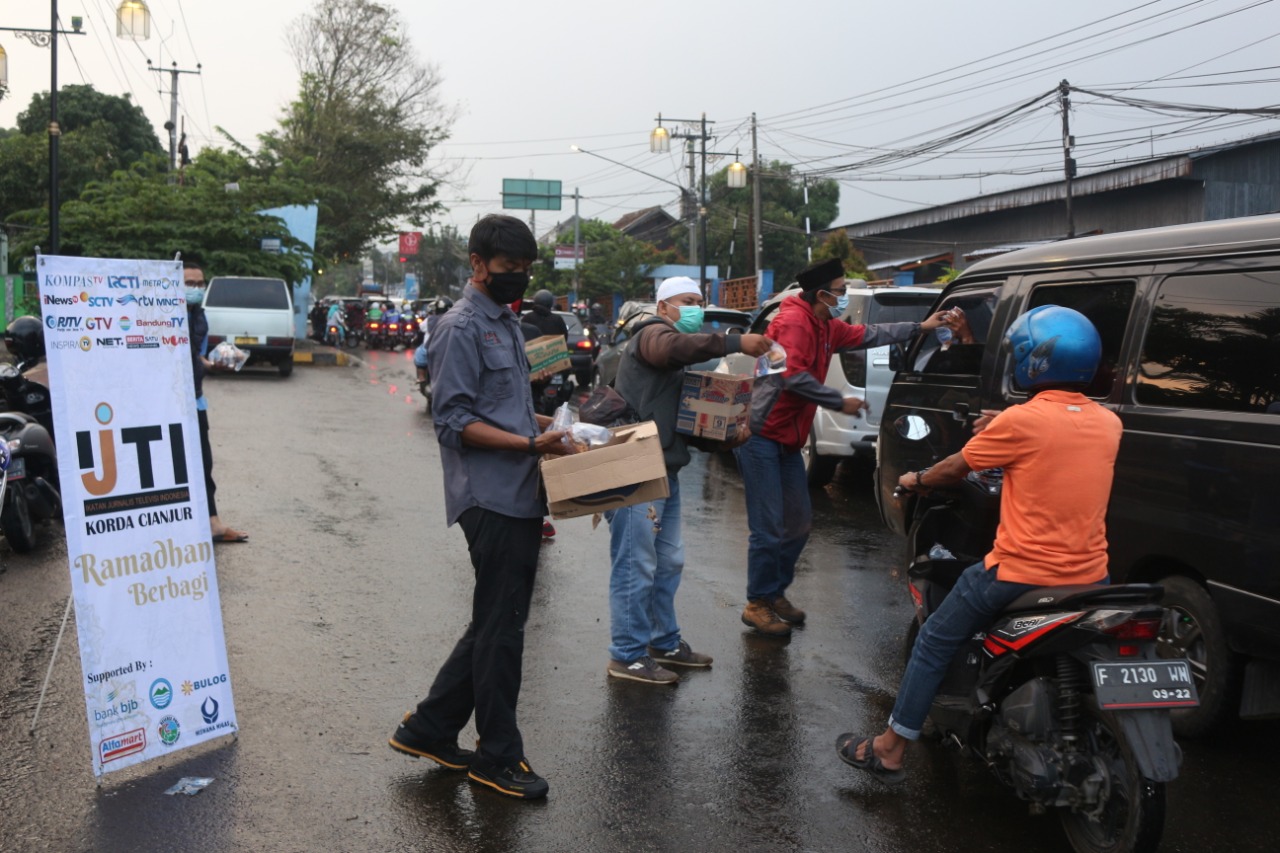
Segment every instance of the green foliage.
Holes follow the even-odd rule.
[[[127,168],[146,154],[160,155],[164,152],[144,113],[126,97],[101,94],[88,85],[72,85],[59,89],[59,123],[62,130],[59,155],[59,193],[62,203],[79,197],[90,181],[108,180],[115,170]],[[35,95],[27,109],[18,116],[18,127],[0,135],[0,220],[41,227],[26,243],[48,245],[47,219],[49,167],[48,135],[49,99],[47,92]]]
[[[765,267],[775,271],[775,287],[780,288],[793,281],[796,273],[808,263],[806,237],[804,233],[805,215],[809,217],[811,230],[816,233],[828,227],[838,213],[839,185],[833,180],[814,181],[809,184],[809,205],[805,206],[803,183],[794,176],[791,164],[775,161],[764,168],[761,181],[761,201],[763,224],[762,261]],[[723,276],[731,265],[735,277],[749,274],[752,267],[752,248],[748,233],[752,207],[752,191],[750,183],[745,188],[731,189],[727,186],[727,167],[710,176],[708,182],[709,216],[707,225],[710,263],[719,265]],[[683,225],[672,232],[683,255],[688,255],[688,228]],[[735,244],[732,257],[728,254],[731,241]],[[737,216],[737,230],[732,224]]]
[[[937,278],[934,283],[939,284],[945,284],[949,283],[959,276],[961,271],[951,267],[946,267],[942,275]]]
[[[651,295],[652,282],[647,275],[649,268],[675,261],[675,251],[661,251],[649,243],[638,240],[622,233],[609,224],[600,220],[583,220],[580,226],[580,240],[585,249],[585,260],[579,271],[579,297],[587,301],[604,301],[612,298],[613,294],[621,294],[624,299],[645,298]],[[573,270],[554,270],[554,246],[540,246],[539,261],[534,270],[534,288],[547,288],[557,295],[569,294],[573,281]]]
[[[303,184],[285,179],[265,179],[255,176],[251,166],[240,154],[213,148],[203,150],[184,174],[182,184],[170,183],[166,159],[149,154],[128,170],[117,172],[111,180],[89,184],[79,199],[62,206],[62,250],[64,254],[112,258],[172,258],[176,252],[200,259],[209,275],[228,274],[278,276],[295,283],[306,275],[309,265],[305,247],[290,235],[281,220],[254,212],[261,209],[308,202],[308,193]],[[277,254],[260,251],[262,238],[279,238],[288,252]],[[16,245],[19,255],[31,252],[30,238]],[[241,190],[228,192],[224,185],[238,181]]]
[[[279,129],[261,136],[260,167],[265,171],[292,164],[294,175],[309,184],[320,207],[316,254],[329,262],[355,258],[377,240],[395,232],[399,222],[426,222],[441,208],[437,196],[441,178],[427,162],[431,149],[446,138],[454,116],[439,100],[441,78],[434,67],[420,63],[412,50],[400,15],[392,8],[364,0],[320,0],[312,11],[297,20],[289,38],[292,53],[302,73],[301,90],[282,116]]]
[[[865,280],[870,280],[871,276],[861,252],[853,245],[846,231],[839,229],[830,233],[820,246],[814,251],[813,256],[814,261],[838,258],[843,262],[846,278],[859,278]]]

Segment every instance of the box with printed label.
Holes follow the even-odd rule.
[[[565,337],[561,335],[547,335],[528,341],[525,345],[525,350],[529,363],[531,380],[538,381],[546,378],[572,367]]]
[[[565,456],[545,456],[540,463],[552,518],[559,519],[583,516],[668,497],[669,491],[666,467],[657,426],[651,421],[613,429],[614,437],[608,445]]]
[[[751,375],[692,371],[686,373],[676,425],[677,432],[717,440],[730,440],[746,427],[749,419],[751,398],[754,379]]]

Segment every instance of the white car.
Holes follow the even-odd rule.
[[[294,318],[290,286],[283,279],[250,277],[220,276],[210,279],[203,303],[209,324],[208,347],[210,351],[224,340],[249,353],[248,365],[267,363],[275,365],[282,377],[292,373],[294,348]]]
[[[857,457],[873,463],[881,416],[894,373],[889,367],[888,345],[872,349],[833,354],[825,385],[838,391],[845,397],[856,397],[865,400],[871,408],[853,416],[819,407],[806,446],[803,451],[810,486],[822,487],[831,481],[840,462]],[[889,287],[848,287],[849,305],[841,320],[853,324],[868,324],[923,321],[940,293],[939,289],[923,287]],[[767,301],[753,323],[751,331],[764,333],[782,299],[799,292],[798,285],[793,285]]]

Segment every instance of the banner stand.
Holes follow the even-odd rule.
[[[59,649],[72,608],[74,600],[74,594],[69,594],[61,624],[52,653],[51,658],[38,699],[37,704],[29,732],[34,735],[37,723],[47,691],[53,668],[57,658]]]

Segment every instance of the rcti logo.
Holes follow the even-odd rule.
[[[118,289],[138,289],[142,287],[141,281],[138,276],[107,276],[107,288]]]
[[[95,419],[105,428],[97,430],[95,451],[95,435],[89,431],[77,431],[76,438],[79,464],[83,486],[88,494],[99,498],[112,494],[116,489],[120,473],[116,446],[117,430],[109,427],[114,418],[113,409],[107,402],[98,403],[94,411]],[[184,434],[180,422],[167,425],[167,431],[160,425],[146,425],[123,427],[118,430],[119,439],[124,444],[133,445],[139,483],[142,489],[149,490],[156,488],[156,473],[151,446],[158,442],[160,449],[168,448],[174,487],[188,484]],[[165,687],[172,693],[168,682],[164,682]],[[96,472],[100,464],[101,476]]]
[[[159,678],[154,681],[150,688],[149,693],[151,703],[157,710],[162,710],[168,707],[171,703],[173,699],[173,694],[171,685],[165,678]]]
[[[59,331],[77,331],[81,330],[83,317],[47,315],[44,320],[47,329]]]

